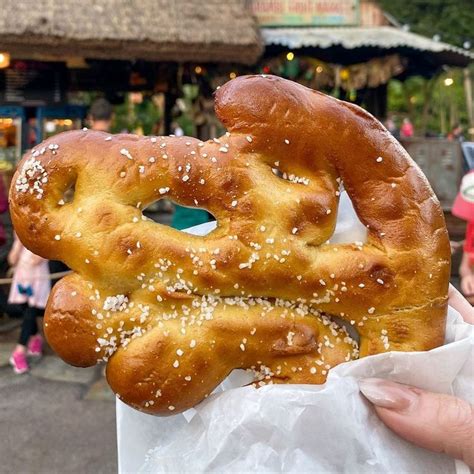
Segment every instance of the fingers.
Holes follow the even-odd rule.
[[[364,396],[375,405],[375,410],[382,421],[397,434],[408,441],[432,451],[444,453],[452,457],[462,460],[474,468],[474,414],[473,407],[468,403],[456,397],[428,392],[409,386],[379,379],[370,378],[359,381],[360,389]]]
[[[450,241],[451,253],[453,254],[455,253],[462,248],[464,242],[463,241],[459,242],[454,241]]]
[[[460,314],[467,323],[474,324],[474,309],[471,305],[463,296],[454,286],[450,284],[448,293],[449,297],[448,301],[449,305],[459,312]]]
[[[465,296],[466,295],[473,295],[474,293],[474,275],[466,275],[468,276],[464,276],[461,280],[461,289]]]

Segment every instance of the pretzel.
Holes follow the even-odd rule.
[[[19,238],[31,251],[49,259],[63,260],[74,272],[55,285],[46,308],[45,331],[50,345],[68,363],[84,367],[107,361],[107,380],[116,394],[127,404],[151,414],[165,415],[180,412],[202,401],[235,367],[254,371],[257,385],[272,383],[324,383],[329,369],[342,362],[387,351],[421,351],[443,344],[450,265],[449,241],[441,208],[423,174],[400,145],[374,117],[357,107],[274,76],[247,76],[232,80],[216,92],[216,114],[229,131],[223,137],[205,142],[185,137],[144,137],[88,131],[72,131],[52,137],[24,157],[13,180],[10,195],[12,219]],[[146,205],[165,197],[185,206],[205,208],[217,218],[217,228],[206,236],[193,236],[153,222],[141,214]],[[334,230],[342,181],[368,234],[366,243],[328,244]],[[351,336],[345,325],[356,329],[360,341]]]

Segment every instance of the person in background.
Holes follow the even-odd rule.
[[[461,219],[467,221],[466,233],[464,243],[462,261],[459,269],[459,273],[461,280],[461,291],[469,302],[474,306],[474,170],[467,173],[462,180],[459,192],[454,202],[452,209],[452,214]]]
[[[174,121],[173,123],[172,121],[171,128],[172,134],[178,137],[184,136],[184,132],[180,125],[179,126],[178,122]]]
[[[22,306],[23,312],[23,318],[19,340],[10,358],[10,363],[13,367],[15,373],[22,374],[29,370],[27,355],[38,357],[42,355],[43,339],[38,330],[37,317],[42,316],[51,288],[49,277],[48,261],[34,254],[24,247],[16,235],[14,235],[14,242],[8,256],[8,262],[14,268],[13,279],[8,300],[9,304]]]
[[[457,141],[461,142],[464,141],[463,130],[462,126],[460,124],[456,124],[448,135],[447,138],[451,141]]]
[[[0,214],[5,213],[8,209],[8,200],[4,182],[0,175]],[[6,309],[8,306],[6,294],[0,288],[0,312],[9,314],[12,312]],[[5,228],[3,222],[0,221],[0,247],[6,244],[7,240],[7,236]],[[15,313],[15,309],[19,309],[14,307],[13,312]],[[16,314],[18,314],[17,310]]]
[[[390,133],[397,139],[401,138],[400,137],[400,131],[399,131],[393,118],[394,117],[387,117],[386,121],[385,122],[385,126]]]
[[[8,202],[7,193],[4,182],[2,176],[0,176],[0,214],[4,214],[8,209]],[[0,223],[0,246],[3,246],[7,241],[5,228],[2,221]]]
[[[400,130],[400,134],[401,138],[409,138],[414,136],[414,128],[409,118],[405,117],[403,120],[403,123]]]
[[[109,132],[111,128],[113,117],[113,108],[111,104],[104,98],[99,98],[94,101],[91,106],[89,112],[88,117],[88,121],[92,130],[100,131]]]
[[[459,270],[459,274],[461,279],[461,289],[463,294],[470,304],[474,306],[474,235],[473,228],[471,222],[470,237],[470,245],[473,247],[471,253],[468,253],[464,248],[462,259]],[[467,240],[467,234],[466,237]]]

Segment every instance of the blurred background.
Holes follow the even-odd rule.
[[[442,204],[453,246],[452,283],[459,287],[467,220],[453,215],[452,208],[463,177],[474,165],[474,3],[470,0],[211,0],[203,1],[181,0],[0,0],[0,191],[4,198],[17,164],[22,155],[44,139],[59,132],[86,127],[118,133],[191,135],[206,141],[225,132],[213,112],[213,93],[217,87],[240,75],[256,73],[275,74],[362,106],[381,120],[422,168]],[[15,244],[6,203],[0,227],[0,265],[3,300],[0,317],[0,411],[1,415],[0,472],[115,472],[116,464],[114,398],[103,379],[102,368],[76,369],[64,365],[40,340],[40,326],[24,327],[31,296],[20,288],[16,301],[11,282],[12,269],[28,257]],[[156,221],[182,229],[211,219],[205,210],[188,210],[164,199],[149,207],[144,213]],[[26,369],[20,378],[11,368],[12,356],[24,347]],[[49,282],[50,274],[67,270],[57,262],[48,262],[44,268]],[[41,315],[41,303],[37,304],[33,319]]]

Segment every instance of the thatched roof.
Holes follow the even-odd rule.
[[[247,8],[244,0],[0,0],[0,49],[24,58],[78,56],[89,58],[116,59],[142,59],[156,61],[229,62],[254,63],[263,50],[256,22]]]
[[[340,61],[344,50],[349,53],[349,61],[364,61],[376,55],[374,53],[379,52],[392,54],[397,52],[403,55],[420,55],[434,65],[447,65],[463,67],[474,61],[474,54],[468,51],[443,42],[433,40],[420,35],[397,28],[388,26],[366,27],[328,27],[314,28],[310,27],[292,28],[261,28],[263,39],[267,46],[274,45],[290,49],[311,48],[322,60],[325,55],[335,57]],[[365,49],[366,57],[360,58],[355,55]],[[337,55],[333,52],[327,52],[332,48],[339,48]]]

